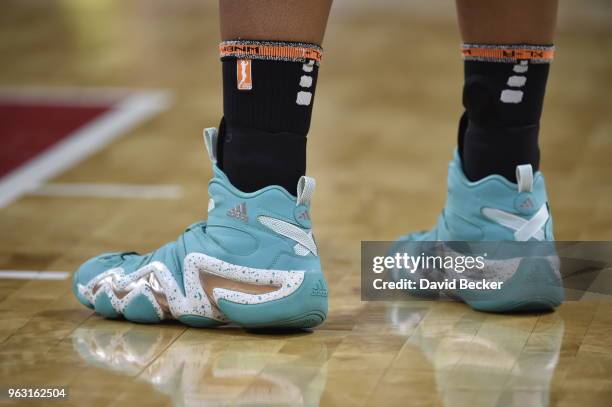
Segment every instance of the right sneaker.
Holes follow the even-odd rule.
[[[399,238],[392,247],[391,253],[409,252],[413,255],[423,254],[453,257],[488,253],[482,270],[464,270],[439,268],[432,270],[421,270],[411,273],[395,269],[393,273],[395,278],[406,278],[418,282],[422,277],[437,282],[467,280],[472,283],[485,280],[503,283],[500,289],[488,290],[471,289],[433,290],[416,290],[411,293],[430,298],[436,297],[441,293],[467,303],[475,309],[484,311],[497,312],[550,310],[560,305],[564,297],[559,261],[555,247],[552,224],[543,175],[539,171],[534,174],[531,165],[520,165],[516,167],[517,183],[513,183],[499,175],[492,175],[475,182],[469,181],[463,172],[459,155],[455,151],[454,160],[449,164],[447,201],[435,227],[428,231],[412,233]],[[490,242],[501,242],[497,245]]]
[[[245,327],[265,327],[310,328],[321,324],[327,316],[327,284],[322,272],[318,251],[311,229],[310,204],[315,185],[314,179],[304,176],[298,181],[297,196],[293,196],[282,187],[269,186],[249,194],[238,190],[216,164],[217,144],[217,129],[205,129],[204,138],[213,166],[214,176],[209,185],[208,221],[194,223],[176,240],[150,253],[142,255],[132,252],[102,254],[87,261],[74,273],[73,291],[79,301],[102,316],[144,323],[156,323],[166,319],[176,319],[188,325],[199,327],[216,326],[232,322]]]

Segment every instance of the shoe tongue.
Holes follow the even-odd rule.
[[[518,165],[516,168],[516,175],[518,192],[532,192],[533,188],[533,170],[531,164],[525,164],[523,165]]]
[[[203,134],[203,136],[206,148],[208,152],[209,158],[212,164],[215,165],[217,164],[217,152],[218,132],[216,128],[205,128]]]

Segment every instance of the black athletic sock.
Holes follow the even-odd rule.
[[[220,46],[223,76],[224,119],[220,128],[218,164],[235,186],[242,191],[251,192],[269,185],[280,185],[295,195],[298,178],[305,174],[306,160],[306,138],[310,125],[314,95],[322,49],[316,45],[299,43],[239,40],[222,42]]]
[[[475,181],[492,174],[501,175],[516,183],[515,170],[517,165],[531,164],[536,172],[539,167],[540,155],[538,143],[539,126],[550,63],[554,52],[554,46],[513,45],[486,45],[464,44],[461,49],[464,58],[465,80],[463,95],[463,103],[465,110],[459,128],[459,152],[462,159],[463,170],[469,180]]]

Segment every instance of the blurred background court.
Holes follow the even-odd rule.
[[[172,239],[194,220],[205,217],[210,167],[201,137],[202,128],[217,125],[222,111],[216,1],[4,0],[0,6],[0,386],[68,385],[71,405],[126,405],[140,402],[152,405],[518,405],[608,405],[612,404],[612,301],[598,300],[566,303],[554,314],[501,316],[477,313],[458,303],[362,303],[359,297],[360,240],[390,240],[410,230],[428,228],[435,220],[444,202],[447,163],[452,155],[461,108],[462,65],[460,53],[453,1],[388,1],[336,0],[328,25],[309,141],[308,173],[317,179],[313,216],[331,295],[329,319],[313,333],[262,335],[236,329],[198,330],[171,323],[152,327],[102,319],[77,303],[70,291],[70,274],[85,259],[98,253],[129,249],[146,252]],[[547,178],[556,235],[559,240],[612,240],[612,6],[608,0],[561,1],[556,58],[552,67],[541,132],[542,168]]]

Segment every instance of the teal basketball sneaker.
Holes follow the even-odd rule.
[[[395,279],[404,278],[415,281],[418,288],[411,293],[421,296],[434,298],[441,294],[466,302],[475,309],[494,312],[550,310],[561,304],[564,294],[560,272],[560,264],[555,247],[552,223],[543,175],[539,171],[534,174],[531,165],[519,165],[516,169],[517,184],[499,175],[492,175],[475,182],[469,181],[463,173],[460,158],[456,152],[449,166],[447,201],[435,227],[428,231],[413,233],[400,237],[391,249],[392,253],[409,252],[414,255],[431,255],[450,260],[449,266],[440,264],[427,270],[422,269],[411,272],[395,269],[391,272]],[[456,267],[458,258],[465,259],[466,255],[482,256],[482,267],[470,270]],[[455,281],[447,290],[447,284],[420,284],[422,279],[439,283]]]
[[[310,215],[310,204],[315,185],[314,179],[304,176],[298,181],[297,196],[293,196],[282,187],[269,186],[255,192],[245,193],[235,188],[216,164],[217,144],[217,129],[209,128],[204,131],[205,143],[212,163],[214,175],[209,184],[208,220],[194,223],[177,239],[150,253],[142,255],[132,252],[103,254],[86,261],[73,275],[73,291],[79,301],[104,317],[125,319],[143,323],[155,323],[172,318],[191,326],[208,327],[231,323],[246,327],[268,327],[310,328],[319,325],[325,320],[327,312],[327,284],[322,272],[317,246],[313,237]]]

